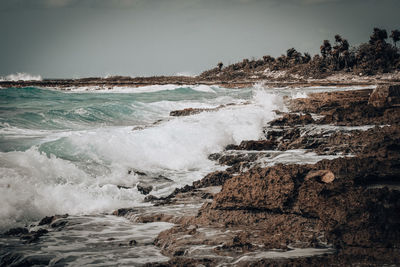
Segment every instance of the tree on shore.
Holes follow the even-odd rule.
[[[370,75],[388,72],[395,70],[400,70],[400,53],[396,46],[398,41],[400,41],[400,30],[392,30],[390,37],[385,29],[374,28],[372,34],[367,42],[355,47],[351,47],[348,41],[338,34],[334,36],[334,42],[332,46],[330,40],[324,40],[320,48],[320,54],[312,56],[308,53],[303,54],[299,52],[294,48],[289,48],[286,53],[276,58],[265,54],[260,60],[252,59],[253,60],[246,59],[224,67],[222,62],[218,63],[216,68],[202,73],[201,75],[205,77],[211,77],[222,72],[225,77],[238,79],[251,75],[255,71],[261,73],[267,69],[273,70],[284,70],[294,73],[322,78],[336,71],[340,71],[353,72],[359,74]],[[393,44],[386,41],[389,37],[393,40]]]
[[[378,42],[385,42],[385,38],[386,39],[388,38],[387,31],[383,29],[375,28],[373,29],[373,33],[370,37],[369,43],[372,45],[377,43]]]
[[[397,42],[400,41],[400,31],[398,30],[394,30],[391,32],[390,39],[391,37],[394,43],[395,47],[397,47]]]
[[[320,48],[321,54],[323,58],[323,59],[327,58],[327,56],[331,53],[332,49],[332,47],[329,41],[330,40],[324,40],[323,43]]]

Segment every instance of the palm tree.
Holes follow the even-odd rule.
[[[395,45],[396,48],[397,46],[397,42],[400,41],[400,31],[398,30],[394,30],[391,32],[390,39],[391,37]]]
[[[370,37],[370,44],[376,44],[378,41],[383,42],[384,42],[384,40],[388,38],[387,31],[384,29],[375,28],[373,29],[373,33]]]
[[[331,45],[329,41],[330,40],[324,40],[323,43],[320,48],[321,54],[324,59],[329,55],[332,49]]]
[[[303,62],[306,63],[310,62],[311,59],[311,55],[307,52],[305,52],[303,58]]]

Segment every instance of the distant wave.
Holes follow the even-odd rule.
[[[191,77],[195,77],[197,75],[190,72],[184,71],[182,72],[178,72],[174,74],[177,76]]]
[[[4,77],[0,77],[0,81],[20,81],[20,80],[24,81],[28,81],[32,80],[41,81],[42,79],[43,78],[39,75],[34,75],[26,73],[18,73],[14,74],[11,74]]]

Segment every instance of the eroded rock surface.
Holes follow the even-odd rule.
[[[241,266],[277,266],[366,265],[400,264],[400,164],[399,145],[400,137],[398,97],[390,88],[390,94],[379,93],[379,97],[371,96],[372,90],[360,90],[313,94],[308,98],[287,101],[294,113],[284,114],[265,128],[265,139],[244,141],[238,145],[228,145],[225,152],[210,155],[210,159],[229,166],[227,170],[213,173],[187,187],[186,192],[211,185],[222,185],[221,191],[213,196],[212,201],[205,202],[196,215],[189,218],[172,228],[161,233],[155,242],[171,260],[161,266],[213,266],[223,262]],[[315,164],[280,164],[270,167],[263,167],[256,162],[267,154],[263,150],[285,151],[290,149],[307,149],[323,155],[343,155],[335,159],[319,161]],[[285,259],[269,257],[271,250],[290,253],[294,249],[314,249],[321,252],[319,256],[310,255]],[[369,127],[349,128],[336,126],[365,126]],[[386,104],[375,104],[378,100]],[[259,259],[257,255],[266,255]],[[247,153],[236,153],[243,150]]]

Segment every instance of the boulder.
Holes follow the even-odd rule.
[[[305,180],[316,179],[317,179],[317,181],[325,183],[332,183],[335,179],[335,175],[329,170],[318,170],[314,171],[311,171],[306,175]]]
[[[382,85],[374,89],[369,98],[368,103],[369,104],[377,108],[390,107],[394,105],[400,105],[400,85]]]

